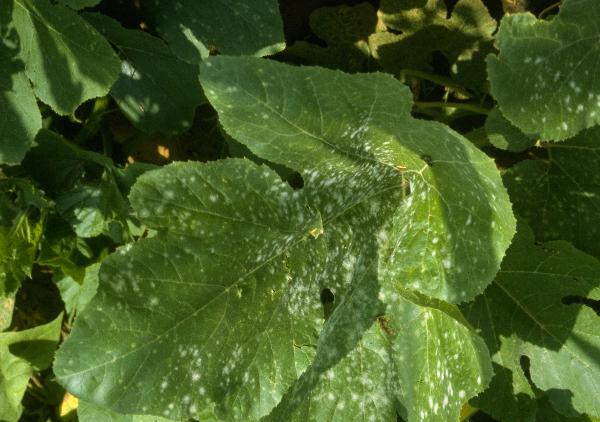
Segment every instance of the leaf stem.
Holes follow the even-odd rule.
[[[562,2],[562,0],[560,0],[556,2],[547,7],[540,12],[538,16],[539,19],[542,19],[549,13],[554,9],[560,6]]]
[[[445,87],[450,90],[454,91],[459,94],[465,97],[470,98],[472,97],[472,93],[470,93],[467,89],[460,85],[459,85],[450,78],[421,71],[417,70],[409,69],[402,69],[399,74],[397,78],[401,79],[407,76],[410,76],[426,80]]]
[[[414,103],[414,107],[421,108],[452,108],[459,109],[476,113],[481,114],[488,115],[491,110],[474,104],[469,103],[447,102],[426,102],[416,101]]]

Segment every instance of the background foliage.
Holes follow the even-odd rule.
[[[518,0],[242,1],[4,0],[0,10],[0,421],[120,421],[218,420],[531,421],[591,421],[600,419],[600,254],[598,234],[600,86],[597,82],[599,2],[592,0],[535,1]]]

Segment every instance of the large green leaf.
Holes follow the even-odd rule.
[[[0,420],[9,422],[18,421],[22,411],[21,401],[33,372],[42,370],[50,366],[60,334],[62,319],[62,314],[51,322],[25,331],[0,333]]]
[[[80,316],[71,335],[58,354],[54,371],[59,379],[75,395],[121,412],[157,414],[172,418],[193,417],[204,407],[214,405],[219,416],[231,419],[255,420],[270,412],[316,356],[310,373],[321,376],[355,348],[366,330],[386,317],[397,331],[408,334],[381,346],[381,358],[401,364],[418,355],[423,377],[410,366],[387,367],[385,375],[403,384],[420,379],[429,384],[437,369],[446,376],[433,387],[417,386],[393,393],[414,418],[423,404],[438,411],[438,420],[457,415],[461,404],[483,389],[490,371],[484,344],[463,324],[452,305],[435,302],[407,289],[412,289],[452,301],[463,301],[479,294],[494,276],[515,228],[507,196],[493,163],[466,140],[443,125],[412,119],[409,90],[387,75],[350,75],[318,68],[297,68],[259,59],[222,57],[209,60],[202,71],[205,90],[227,131],[261,157],[302,172],[304,188],[294,191],[267,167],[236,159],[205,164],[181,162],[141,176],[129,197],[141,220],[159,233],[111,256],[102,264],[99,293]],[[428,343],[414,328],[416,320],[428,327],[432,336]],[[371,407],[370,416],[386,420],[392,410],[387,403],[381,412]],[[324,309],[321,300],[328,288],[334,302]],[[448,366],[447,357],[462,356],[456,363]],[[110,338],[98,336],[99,330],[111,330]],[[458,341],[435,338],[444,333]],[[283,409],[293,413],[294,402]]]
[[[217,49],[221,54],[236,55],[252,55],[261,56],[273,54],[282,50],[285,46],[283,27],[279,13],[277,0],[256,0],[251,3],[243,0],[229,0],[209,1],[183,0],[176,2],[169,0],[150,0],[142,3],[149,20],[156,26],[158,31],[168,43],[176,55],[189,62],[198,63],[208,56],[210,50]]]
[[[85,14],[85,18],[117,48],[122,60],[121,75],[111,89],[111,93],[121,109],[139,129],[149,132],[159,131],[169,133],[177,133],[189,128],[193,119],[195,108],[205,101],[198,79],[198,67],[187,63],[174,56],[162,40],[137,30],[125,30],[118,22],[99,14]]]
[[[600,150],[600,128],[593,128],[584,131],[576,137],[563,143],[546,145],[547,152],[540,149],[539,158],[522,162],[509,169],[504,177],[505,182],[515,205],[516,211],[526,219],[532,227],[539,240],[552,240],[563,239],[571,242],[580,249],[600,258],[600,244],[598,240],[600,233],[599,215],[600,205],[600,162],[597,155]]]
[[[89,99],[106,95],[120,73],[120,61],[108,43],[92,26],[87,23],[75,12],[65,6],[52,4],[46,0],[11,0],[14,6],[13,21],[21,41],[20,57],[25,64],[25,72],[31,81],[36,95],[40,100],[49,105],[59,114],[71,114],[83,102]]]
[[[32,145],[36,133],[41,127],[41,117],[33,91],[23,71],[25,65],[18,57],[19,51],[21,47],[19,38],[11,22],[13,2],[3,1],[0,5],[0,164],[16,164],[20,162],[28,148]]]
[[[496,42],[501,54],[488,57],[488,69],[492,92],[505,116],[527,134],[538,134],[543,140],[562,140],[572,137],[582,130],[600,123],[600,85],[596,77],[596,71],[600,46],[597,41],[600,31],[597,22],[600,17],[600,3],[595,0],[565,0],[557,17],[550,21],[538,20],[530,13],[510,15],[502,19]]]
[[[369,183],[390,184],[395,191],[408,189],[411,193],[390,222],[392,233],[390,239],[382,238],[381,244],[389,255],[386,272],[403,280],[406,286],[440,299],[457,302],[474,297],[490,282],[497,270],[505,249],[513,235],[514,221],[508,200],[492,161],[459,135],[442,125],[413,119],[410,115],[410,90],[387,75],[350,75],[318,68],[297,68],[250,58],[230,58],[218,57],[204,65],[202,77],[206,95],[220,114],[221,122],[228,133],[247,146],[258,156],[301,172],[307,185],[324,188],[335,186],[334,203],[329,203],[320,210],[324,220],[334,219],[346,209],[348,203],[359,202],[369,194]]]
[[[594,310],[583,304],[588,300],[600,300],[600,262],[563,241],[557,241],[534,245],[533,232],[523,223],[494,283],[472,304],[465,307],[467,317],[483,336],[498,366],[496,386],[480,404],[494,415],[508,420],[512,417],[522,415],[519,404],[533,395],[522,368],[521,357],[526,355],[530,364],[529,371],[531,379],[536,386],[545,391],[554,407],[563,414],[572,415],[574,410],[594,416],[600,416],[600,370],[598,326],[600,319]]]

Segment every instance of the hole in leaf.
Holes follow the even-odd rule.
[[[328,288],[324,288],[321,292],[320,295],[320,299],[321,303],[325,306],[325,305],[334,303],[335,299],[335,297],[332,291]]]
[[[433,166],[433,160],[431,156],[426,154],[424,154],[419,157],[429,166]]]
[[[530,374],[530,360],[528,356],[522,355],[519,360],[520,366],[528,380],[531,381]]]
[[[335,307],[335,296],[333,292],[328,288],[324,288],[320,294],[320,300],[322,304],[324,313],[324,319],[327,320],[332,314]]]
[[[578,296],[572,295],[562,297],[561,302],[566,305],[577,304],[587,306],[596,312],[600,317],[600,300],[594,300],[589,298]]]

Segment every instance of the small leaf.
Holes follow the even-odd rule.
[[[168,0],[151,0],[143,2],[143,8],[149,20],[156,26],[158,31],[169,44],[174,53],[183,60],[193,63],[198,63],[208,56],[210,49],[229,55],[251,55],[262,56],[274,54],[282,50],[285,46],[284,34],[277,1],[273,0],[255,0],[251,4],[243,0],[222,0],[209,2],[192,0],[182,0],[175,2]]]
[[[539,20],[529,13],[506,16],[501,22],[496,42],[501,54],[488,57],[488,69],[492,93],[497,100],[504,116],[528,135],[539,135],[542,139],[559,141],[572,137],[582,130],[600,124],[600,86],[597,82],[596,71],[599,46],[596,41],[600,33],[596,20],[600,14],[600,3],[595,0],[565,0],[558,15],[550,21]]]
[[[80,313],[87,305],[96,293],[98,286],[98,274],[100,267],[100,263],[96,263],[89,266],[85,269],[85,276],[81,284],[66,274],[59,277],[55,281],[60,292],[61,297],[65,305],[65,310],[70,317],[75,313]]]
[[[14,5],[13,21],[21,41],[20,59],[25,63],[25,72],[33,84],[33,89],[37,97],[60,115],[72,114],[80,104],[89,99],[106,95],[120,73],[120,61],[108,43],[92,26],[88,24],[75,12],[65,6],[52,4],[48,1],[22,0],[12,0]]]
[[[111,89],[111,94],[121,109],[134,124],[138,128],[147,132],[179,133],[189,128],[193,120],[195,108],[206,101],[198,79],[198,68],[175,57],[162,40],[141,31],[124,29],[118,22],[99,14],[84,14],[85,18],[116,47],[122,60],[121,73],[118,80]]]
[[[597,329],[600,319],[594,310],[583,304],[585,299],[600,300],[600,262],[563,241],[546,242],[538,246],[533,244],[533,234],[525,224],[520,224],[516,239],[509,250],[496,280],[473,304],[465,306],[466,316],[473,325],[480,330],[492,354],[493,360],[502,367],[504,372],[512,371],[515,380],[522,380],[524,376],[520,361],[522,355],[529,357],[531,381],[539,388],[545,391],[555,409],[566,415],[573,414],[573,410],[593,416],[600,416],[600,404],[597,399],[600,388],[600,362],[597,355],[600,345]],[[494,405],[497,412],[509,403],[497,401]],[[524,390],[515,383],[514,394]],[[505,376],[503,382],[510,383],[510,376]],[[509,391],[513,388],[507,384]]]
[[[517,212],[525,218],[533,229],[538,239],[544,241],[562,239],[572,242],[576,248],[600,258],[600,226],[598,210],[600,206],[600,163],[598,159],[600,148],[600,128],[594,128],[584,131],[574,138],[559,144],[546,144],[548,158],[543,158],[546,151],[539,149],[540,159],[522,161],[508,170],[503,177]]]
[[[34,371],[40,371],[50,366],[60,334],[62,319],[62,313],[56,319],[47,324],[23,331],[0,333],[0,421],[18,422],[22,411],[21,401],[27,387],[28,382]]]
[[[535,143],[535,139],[527,136],[506,119],[497,108],[494,108],[487,117],[485,124],[485,128],[489,142],[497,148],[513,152],[522,152],[529,148]]]

